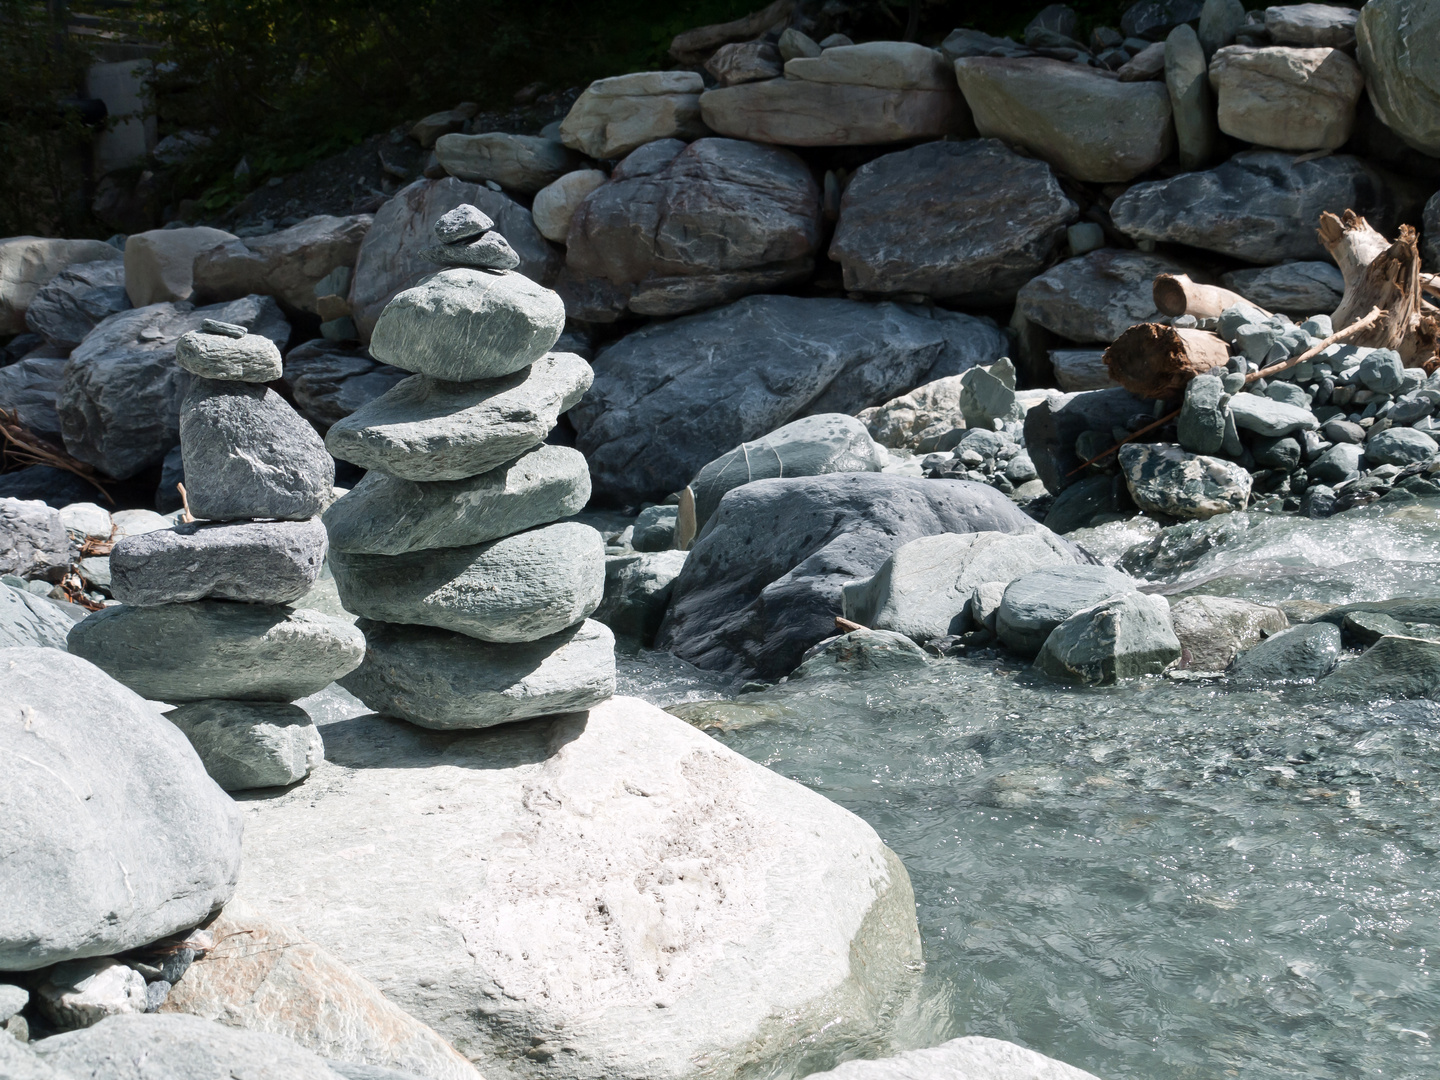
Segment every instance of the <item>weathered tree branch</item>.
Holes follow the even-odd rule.
[[[1104,355],[1105,364],[1115,381],[1135,395],[1152,399],[1166,399],[1180,396],[1192,378],[1228,364],[1229,348],[1219,336],[1209,331],[1177,328],[1158,323],[1143,323],[1131,327],[1112,343]]]

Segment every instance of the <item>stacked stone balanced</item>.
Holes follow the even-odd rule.
[[[479,728],[529,717],[586,709],[614,694],[614,640],[608,628],[587,618],[603,599],[604,541],[593,527],[560,520],[582,509],[591,495],[588,466],[579,450],[543,443],[556,421],[589,389],[590,365],[574,354],[550,352],[564,327],[565,308],[557,294],[514,272],[519,260],[487,216],[466,204],[439,219],[430,258],[446,267],[392,299],[377,321],[370,348],[376,359],[416,373],[330,429],[325,442],[333,455],[369,470],[363,480],[325,512],[331,565],[342,604],[358,616],[367,641],[365,661],[340,683],[377,712],[434,728]]]
[[[320,734],[307,713],[291,702],[318,691],[359,664],[364,652],[363,636],[344,619],[287,606],[312,589],[325,560],[328,538],[318,517],[333,492],[334,464],[317,433],[265,383],[281,374],[281,355],[269,338],[209,319],[177,342],[177,362],[194,376],[180,411],[180,437],[190,511],[200,520],[119,540],[111,553],[112,593],[121,602],[78,622],[69,634],[69,648],[145,697],[178,705],[168,716],[190,739],[210,774],[226,790],[289,785],[307,776],[324,754]]]

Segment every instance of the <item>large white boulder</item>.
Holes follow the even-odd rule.
[[[203,226],[189,228],[151,230],[130,236],[126,242],[124,258],[126,290],[132,305],[136,308],[163,302],[190,300],[194,289],[194,267],[197,255],[238,238],[226,231]]]
[[[1355,125],[1356,107],[1365,82],[1359,66],[1347,53],[1335,48],[1253,47],[1234,45],[1220,49],[1210,61],[1209,76],[1218,98],[1218,126],[1224,133],[1255,145],[1293,151],[1336,150],[1348,141]]]
[[[39,290],[57,274],[72,264],[114,260],[118,254],[115,248],[101,240],[73,240],[20,236],[0,240],[0,335],[24,333],[26,329],[25,315],[31,301]]]
[[[701,119],[700,94],[704,87],[703,77],[697,72],[675,71],[637,73],[596,80],[581,94],[560,125],[562,144],[598,160],[623,157],[646,143],[665,138],[695,139],[708,133]]]

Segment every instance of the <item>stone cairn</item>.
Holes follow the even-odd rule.
[[[273,342],[240,326],[209,320],[177,342],[177,362],[194,377],[180,408],[180,437],[188,518],[167,530],[123,537],[111,552],[112,590],[119,603],[75,624],[68,647],[145,697],[178,705],[168,716],[190,740],[211,776],[226,790],[281,786],[304,779],[324,755],[320,733],[306,711],[291,703],[321,689],[356,666],[363,655],[363,637],[343,619],[288,606],[311,590],[326,560],[327,536],[318,516],[333,495],[334,463],[314,429],[265,383],[281,377],[281,356]]]
[[[367,642],[364,662],[340,683],[375,711],[431,728],[480,728],[524,718],[582,710],[609,698],[615,690],[614,638],[608,628],[587,618],[603,599],[604,541],[595,528],[562,519],[582,509],[591,495],[587,461],[576,449],[543,443],[561,414],[579,401],[593,379],[588,363],[574,354],[550,352],[563,329],[566,309],[557,294],[512,271],[520,261],[488,216],[465,204],[438,219],[429,258],[445,267],[390,301],[376,324],[370,348],[374,358],[415,373],[329,430],[325,443],[333,455],[369,470],[363,480],[325,512],[332,569],[342,604],[359,618]]]

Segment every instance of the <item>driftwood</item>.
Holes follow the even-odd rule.
[[[859,630],[867,629],[862,624],[846,619],[840,616],[836,616],[835,621],[836,629],[842,633],[850,633]]]
[[[1432,371],[1440,364],[1436,341],[1440,341],[1440,310],[1423,298],[1417,232],[1409,225],[1400,226],[1399,237],[1391,242],[1350,209],[1342,215],[1322,213],[1318,232],[1319,238],[1342,272],[1345,284],[1343,299],[1331,317],[1335,328],[1346,328],[1378,307],[1383,314],[1351,341],[1356,345],[1397,350],[1407,366],[1423,366]]]
[[[795,0],[775,0],[765,8],[730,22],[697,27],[678,34],[673,40],[669,50],[671,57],[682,63],[703,61],[709,53],[724,44],[755,39],[783,22],[788,24],[797,7]]]
[[[694,491],[688,486],[679,493],[677,517],[674,545],[676,549],[684,551],[689,549],[698,532]]]
[[[1180,396],[1191,379],[1229,363],[1229,347],[1219,336],[1209,331],[1178,328],[1158,323],[1140,323],[1125,331],[1105,350],[1104,361],[1114,380],[1136,396],[1152,399],[1167,399]]]
[[[1189,314],[1197,319],[1218,318],[1225,309],[1238,304],[1264,311],[1238,294],[1224,288],[1196,283],[1186,275],[1160,274],[1155,278],[1152,289],[1154,303],[1161,314],[1174,317]]]

